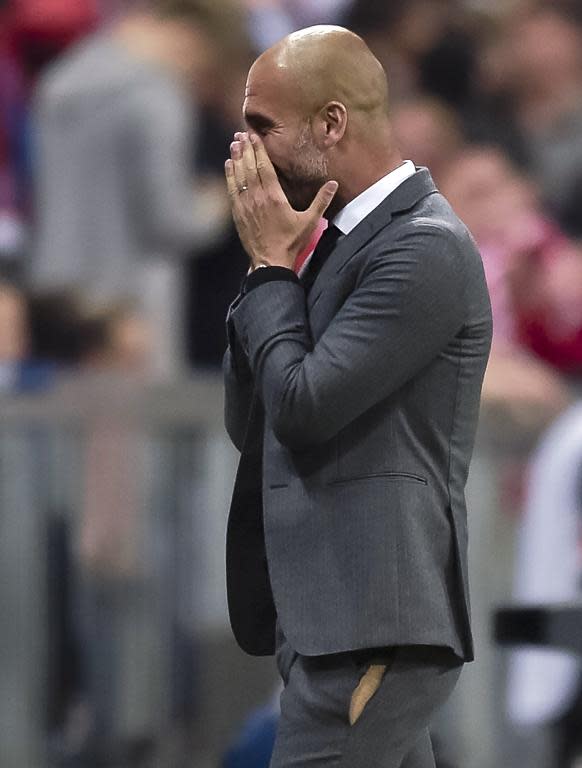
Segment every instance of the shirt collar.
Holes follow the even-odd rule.
[[[412,161],[407,160],[383,177],[361,193],[343,208],[334,218],[332,222],[344,235],[348,234],[391,193],[404,181],[415,173],[416,169]]]

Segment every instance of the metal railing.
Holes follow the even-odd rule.
[[[271,662],[247,660],[235,648],[228,627],[225,601],[224,541],[227,512],[237,458],[222,427],[222,387],[219,377],[200,376],[169,386],[150,386],[131,380],[91,378],[63,382],[41,395],[4,397],[0,405],[0,676],[0,768],[51,768],[85,728],[96,742],[118,744],[146,737],[165,744],[177,739],[188,754],[209,754],[214,765],[221,747],[249,708],[267,695],[276,682]],[[507,468],[525,461],[536,435],[516,434],[484,413],[469,482],[473,616],[479,662],[469,667],[441,725],[464,768],[485,768],[503,763],[499,735],[506,728],[499,702],[502,679],[500,654],[490,643],[490,609],[510,594],[514,519],[501,495]],[[180,764],[176,758],[168,758],[168,767]]]

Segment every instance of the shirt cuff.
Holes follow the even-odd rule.
[[[299,282],[299,278],[291,268],[276,266],[271,266],[256,269],[246,276],[243,282],[241,294],[245,295],[258,286],[273,281],[278,281],[282,280],[286,281]]]

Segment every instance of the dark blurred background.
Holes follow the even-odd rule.
[[[4,0],[0,1],[0,611],[0,768],[183,768],[266,768],[277,715],[278,685],[272,661],[246,658],[233,644],[226,617],[223,560],[224,529],[237,456],[223,435],[220,366],[225,343],[224,318],[248,265],[230,220],[222,170],[233,131],[239,129],[246,71],[256,55],[292,30],[318,23],[341,23],[364,37],[389,74],[394,129],[405,158],[429,167],[438,186],[471,230],[482,253],[493,306],[495,339],[484,385],[481,423],[469,485],[473,611],[478,656],[433,730],[439,768],[571,768],[582,765],[582,683],[578,658],[555,649],[508,650],[497,645],[493,633],[495,611],[504,604],[579,605],[582,556],[582,2],[575,0]]]

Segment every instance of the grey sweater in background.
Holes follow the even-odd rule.
[[[196,211],[191,161],[196,134],[196,117],[194,101],[177,80],[160,68],[132,56],[106,35],[95,35],[64,56],[44,76],[37,91],[35,105],[35,133],[37,196],[37,220],[35,244],[30,277],[34,288],[79,287],[91,299],[106,301],[126,297],[138,299],[155,325],[166,324],[170,333],[180,321],[176,315],[181,287],[179,258],[216,238],[216,223],[203,211]]]

